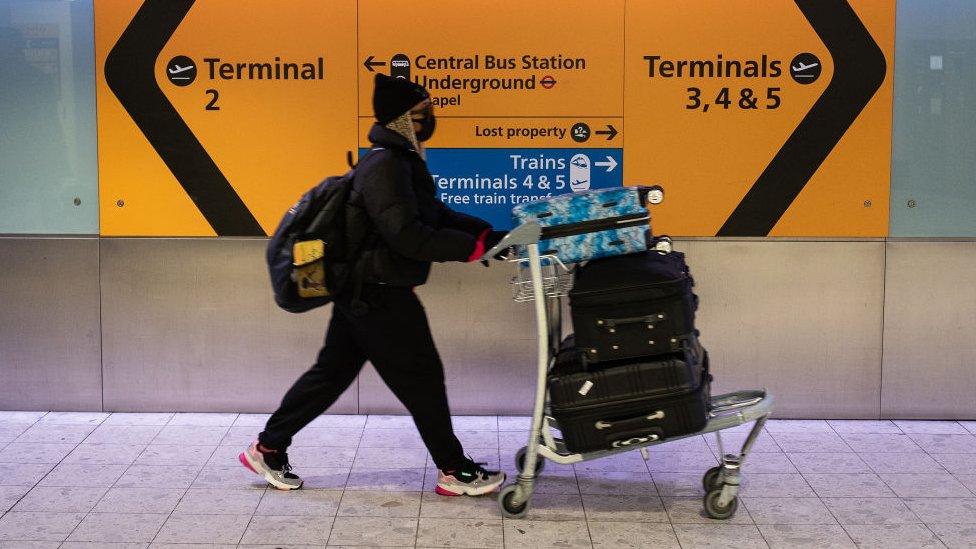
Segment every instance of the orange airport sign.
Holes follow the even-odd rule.
[[[96,4],[96,52],[98,67],[98,113],[102,234],[113,236],[263,236],[273,231],[285,210],[307,189],[328,174],[346,171],[346,152],[354,149],[356,141],[356,3],[295,0],[275,3],[231,0],[99,0]]]
[[[778,0],[770,2],[693,0],[677,3],[660,0],[633,0],[627,3],[625,119],[629,131],[625,141],[625,178],[628,183],[660,184],[667,190],[667,200],[654,210],[654,230],[680,236],[882,236],[887,234],[890,159],[894,25],[894,1],[867,1]]]
[[[655,232],[681,236],[882,236],[887,235],[895,0],[724,0],[604,0],[542,0],[535,2],[432,0],[420,7],[404,0],[286,0],[275,3],[233,0],[95,0],[101,234],[108,236],[263,236],[273,231],[283,212],[318,179],[347,170],[346,153],[368,145],[373,75],[377,72],[413,79],[429,88],[439,119],[428,157],[441,198],[502,227],[513,203],[581,189],[621,185],[663,185],[668,198],[653,210]],[[474,195],[457,181],[503,181],[505,189]],[[585,158],[586,174],[576,178],[566,166],[572,158]]]

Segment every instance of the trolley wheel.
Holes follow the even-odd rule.
[[[523,447],[516,452],[515,463],[518,471],[523,472],[527,451],[527,447]],[[535,467],[535,474],[538,475],[544,470],[545,464],[545,460],[541,456],[537,456]]]
[[[722,466],[720,465],[711,468],[704,473],[702,480],[702,484],[703,488],[706,493],[722,486],[721,476],[722,470]]]
[[[501,490],[498,497],[499,506],[504,517],[516,519],[524,518],[528,509],[528,501],[523,502],[517,506],[513,504],[515,493],[517,486],[513,484],[506,487]]]
[[[706,514],[713,519],[726,520],[734,516],[738,505],[738,498],[733,498],[726,506],[720,506],[718,502],[720,496],[722,492],[722,487],[718,487],[708,492],[704,498],[703,503]]]

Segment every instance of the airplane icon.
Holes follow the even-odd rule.
[[[169,81],[176,86],[186,86],[191,84],[197,77],[197,66],[191,58],[181,55],[173,58],[165,65],[166,69],[165,74]]]
[[[802,72],[819,66],[819,63],[804,64],[803,62],[797,62],[799,64],[790,66],[794,73]],[[795,76],[809,78],[814,76],[812,75],[803,75],[795,74]]]

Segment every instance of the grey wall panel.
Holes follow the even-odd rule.
[[[976,419],[976,284],[973,277],[976,272],[976,242],[888,242],[885,312],[884,371],[882,387],[882,412],[887,417],[903,418]]]
[[[532,305],[513,303],[508,283],[512,273],[508,265],[495,262],[487,270],[479,264],[438,264],[434,266],[431,281],[416,291],[425,305],[436,343],[445,366],[448,395],[454,414],[511,414],[531,412],[535,379],[535,328]],[[367,365],[360,377],[360,404],[362,413],[403,413],[404,409],[371,367]]]
[[[686,252],[701,301],[698,324],[711,357],[715,381],[713,393],[765,386],[776,395],[776,417],[869,418],[879,417],[884,257],[884,242],[688,241],[678,243],[676,248]]]
[[[102,405],[101,359],[104,363],[104,405],[106,410],[270,411],[293,380],[314,360],[329,315],[326,309],[298,316],[284,313],[273,304],[266,279],[262,239],[105,239],[101,241],[101,332],[99,321],[99,241],[95,239],[1,238],[0,257],[4,267],[0,299],[0,409],[99,410]],[[888,242],[886,282],[884,242],[679,241],[678,247],[688,253],[702,301],[699,323],[712,356],[718,391],[765,386],[776,392],[778,417],[976,417],[976,287],[970,277],[976,270],[976,242]],[[420,288],[445,365],[451,402],[456,413],[525,413],[531,406],[534,378],[534,326],[531,306],[512,303],[507,285],[511,271],[498,262],[489,269],[470,265],[436,265],[429,285]],[[369,367],[333,411],[402,412],[402,408]],[[881,371],[882,315],[884,319],[884,376]]]
[[[98,240],[93,238],[42,239],[38,238],[0,238],[0,261],[3,271],[0,289],[0,409],[83,411],[99,411],[102,407],[99,315]]]
[[[266,412],[274,409],[291,383],[312,363],[322,340],[328,313],[322,310],[295,316],[282,311],[272,301],[264,260],[265,240],[255,239],[103,239],[101,251],[105,409],[112,411],[221,411]],[[353,386],[332,411],[352,413],[358,410],[356,390]]]

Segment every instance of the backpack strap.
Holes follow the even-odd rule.
[[[347,163],[352,170],[354,170],[358,164],[358,162],[353,162],[352,151],[347,151],[347,155],[346,157]],[[373,147],[367,152],[367,156],[371,152],[380,150],[384,150],[384,147]]]

